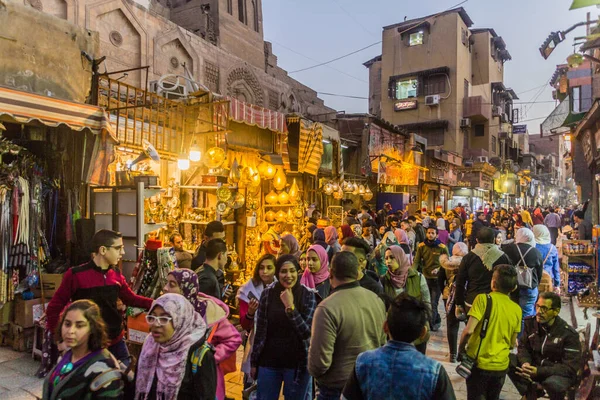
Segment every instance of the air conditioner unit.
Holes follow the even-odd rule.
[[[460,127],[463,128],[470,127],[471,125],[471,120],[469,118],[465,118],[460,120]]]
[[[500,140],[507,139],[508,139],[508,132],[499,132],[499,135],[498,136]]]
[[[439,105],[440,101],[440,96],[438,95],[431,95],[425,97],[425,103],[426,105],[431,106]]]
[[[503,113],[502,115],[501,113],[501,120],[504,124],[505,123],[509,122],[509,117],[507,113]]]
[[[469,160],[464,160],[463,162],[463,166],[468,167],[472,167],[473,165],[473,160],[467,159]]]
[[[501,106],[493,106],[492,108],[493,114],[494,116],[498,116],[501,115],[503,110]]]
[[[488,163],[489,161],[487,156],[478,156],[477,158],[477,162],[480,163]]]

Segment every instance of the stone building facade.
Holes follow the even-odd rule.
[[[28,5],[42,12],[68,21],[80,27],[98,32],[100,43],[98,54],[91,55],[96,59],[106,55],[106,60],[100,68],[100,72],[109,72],[138,67],[149,66],[149,82],[156,81],[165,74],[184,75],[184,64],[191,73],[194,79],[218,93],[235,97],[247,102],[282,112],[299,112],[308,117],[332,112],[317,95],[315,91],[288,76],[286,71],[279,67],[270,43],[263,39],[262,0],[30,0],[22,0]],[[134,71],[124,76],[121,81],[141,87],[145,82],[145,73]]]

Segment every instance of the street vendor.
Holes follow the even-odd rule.
[[[117,359],[125,364],[129,364],[129,353],[124,340],[123,321],[122,313],[117,306],[117,300],[121,299],[125,305],[147,309],[152,305],[152,299],[136,295],[129,287],[125,278],[116,267],[125,252],[121,233],[110,230],[105,229],[97,231],[91,240],[93,253],[92,260],[85,264],[71,268],[65,272],[62,282],[47,306],[47,331],[55,332],[61,313],[67,304],[74,301],[85,299],[94,301],[99,307],[107,327],[109,343],[108,349]]]
[[[279,252],[281,244],[281,235],[284,231],[285,226],[283,222],[277,220],[262,237],[263,248],[265,254],[271,254],[277,256]]]

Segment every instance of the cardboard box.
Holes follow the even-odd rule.
[[[19,326],[23,328],[29,328],[34,326],[34,321],[42,316],[44,311],[48,304],[47,300],[44,301],[44,306],[42,306],[42,299],[36,299],[29,300],[15,299],[15,310],[14,323]]]
[[[56,291],[60,286],[62,282],[63,276],[62,274],[50,274],[42,273],[41,280],[43,284],[44,292],[44,298],[49,299],[54,295]],[[41,297],[41,288],[33,289],[34,296],[37,298]]]
[[[142,313],[136,316],[127,316],[128,340],[134,343],[143,343],[145,339],[150,332],[149,327],[145,319],[146,313]]]

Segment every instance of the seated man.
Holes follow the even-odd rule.
[[[509,377],[522,395],[526,395],[536,398],[537,383],[539,382],[552,400],[563,399],[568,388],[577,382],[577,373],[581,364],[581,346],[578,333],[565,321],[558,316],[561,308],[561,301],[559,296],[552,292],[541,292],[536,303],[536,317],[525,318],[524,333],[519,343],[517,355],[510,354],[511,363],[509,370]]]
[[[425,356],[418,351],[412,343],[417,339],[426,335],[429,318],[428,306],[423,302],[404,293],[396,297],[389,308],[383,328],[389,339],[387,344],[377,349],[364,352],[359,355],[352,373],[349,378],[343,391],[342,399],[351,400],[367,399],[388,400],[438,399],[451,400],[456,399],[452,384],[443,366],[437,361]]]

